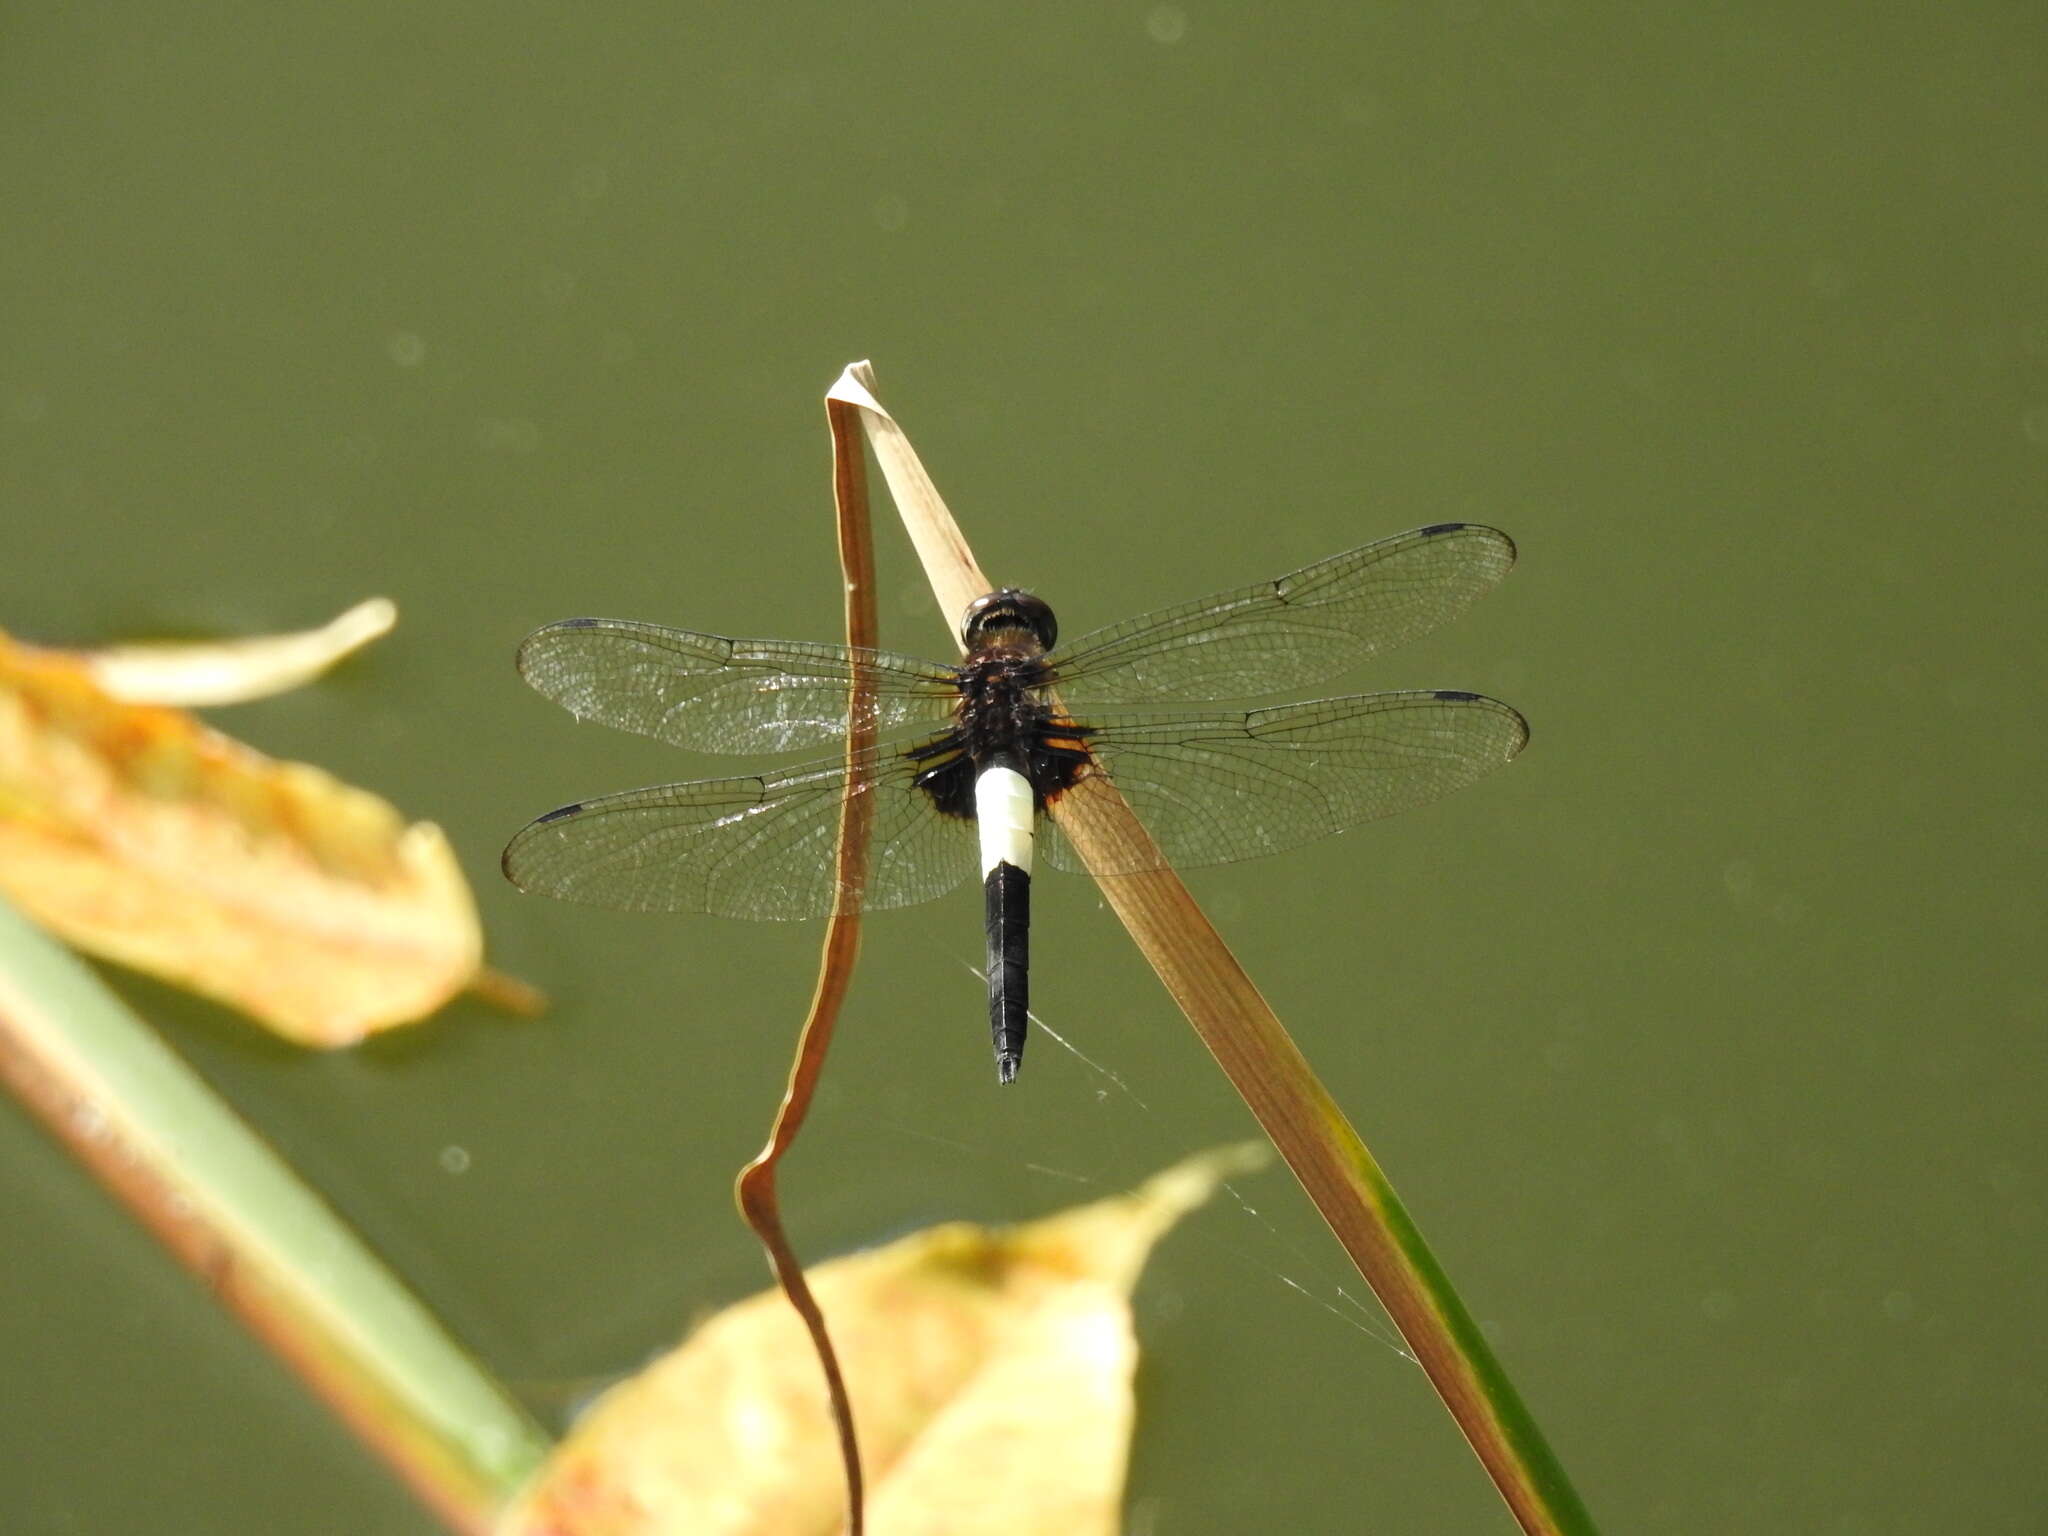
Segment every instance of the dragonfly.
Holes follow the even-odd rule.
[[[1054,869],[1083,871],[1083,860],[1046,811],[1091,775],[1105,776],[1149,831],[1152,847],[1095,853],[1096,875],[1216,865],[1272,854],[1438,799],[1514,759],[1529,739],[1527,721],[1511,706],[1473,691],[1434,689],[1354,694],[1246,710],[1183,707],[1295,692],[1442,625],[1502,581],[1517,555],[1508,535],[1479,524],[1446,521],[1369,543],[1278,578],[1148,612],[1059,644],[1054,610],[1038,595],[1008,587],[977,597],[961,619],[962,660],[953,664],[820,642],[738,639],[624,619],[574,618],[540,627],[520,645],[516,664],[527,683],[574,714],[697,752],[776,754],[838,741],[839,756],[741,775],[667,784],[567,804],[532,821],[505,848],[503,872],[520,889],[616,909],[786,921],[828,915],[841,897],[836,852],[846,797],[869,796],[873,830],[860,907],[887,910],[938,899],[980,869],[984,888],[989,1022],[1000,1083],[1016,1078],[1029,1025],[1029,894],[1037,850]],[[855,756],[847,752],[848,709],[857,671],[872,693],[874,743]]]

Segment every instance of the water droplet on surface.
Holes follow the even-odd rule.
[[[538,282],[539,291],[544,299],[557,304],[566,303],[575,296],[579,284],[576,274],[564,268],[548,264],[541,271]]]
[[[524,418],[483,418],[478,421],[475,432],[475,440],[478,446],[490,451],[508,453],[531,453],[538,445],[538,429],[532,421]]]
[[[1145,24],[1148,35],[1155,41],[1167,45],[1177,44],[1184,39],[1188,26],[1188,15],[1180,6],[1165,4],[1153,6],[1147,14]]]
[[[1807,274],[1807,286],[1816,296],[1826,299],[1840,298],[1846,291],[1850,280],[1849,271],[1845,264],[1833,258],[1821,257],[1810,263]]]
[[[1757,883],[1755,868],[1746,861],[1736,860],[1728,862],[1723,871],[1723,884],[1728,894],[1738,901],[1744,901],[1755,894]]]

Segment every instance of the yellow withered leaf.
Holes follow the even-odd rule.
[[[389,632],[397,620],[396,606],[387,598],[372,598],[358,604],[324,625],[308,631],[184,642],[148,642],[99,648],[78,654],[106,693],[121,701],[191,707],[235,703],[269,696],[302,686],[348,655]]]
[[[0,635],[0,891],[37,921],[79,947],[230,1003],[300,1044],[335,1047],[433,1011],[477,975],[483,946],[473,902],[442,833],[426,823],[407,824],[388,803],[310,766],[270,759],[174,709],[117,702],[97,684],[86,657],[23,646]]]
[[[1127,1299],[1151,1247],[1180,1216],[1207,1198],[1220,1180],[1264,1162],[1264,1145],[1197,1155],[1126,1193],[1013,1229],[948,1224],[807,1271],[847,1376],[868,1481],[867,1530],[877,1536],[1105,1536],[1117,1530],[1133,1412],[1132,1378],[1137,1354]],[[717,1314],[677,1349],[599,1400],[498,1528],[498,1536],[830,1536],[844,1527],[844,1486],[818,1363],[797,1317],[780,1291],[767,1291]]]

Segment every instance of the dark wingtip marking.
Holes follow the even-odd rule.
[[[1434,696],[1437,700],[1456,702],[1475,702],[1483,696],[1470,691],[1454,690],[1434,690]]]
[[[588,617],[579,617],[547,623],[530,632],[521,640],[514,653],[515,667],[523,678],[546,691],[534,678],[532,668],[543,663],[543,655],[549,640],[557,631],[573,628],[593,628],[603,624],[604,620]]]
[[[538,826],[560,820],[581,812],[584,808],[584,803],[577,802],[551,810],[537,818],[532,825]]]
[[[1423,536],[1434,536],[1462,530],[1472,525],[1461,522],[1445,522],[1424,527],[1417,531]]]
[[[999,1084],[1006,1085],[1014,1081],[1018,1070],[1021,1058],[1019,1053],[1006,1052],[998,1054],[997,1061],[998,1078]]]

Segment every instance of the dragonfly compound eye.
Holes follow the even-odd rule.
[[[1032,636],[1042,648],[1050,650],[1057,639],[1057,624],[1051,608],[1043,599],[1021,589],[1006,588],[981,596],[970,603],[964,615],[961,628],[963,641],[970,651],[999,641],[1003,632],[1020,630]]]

